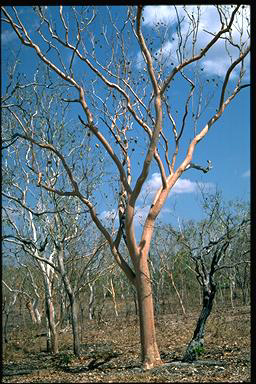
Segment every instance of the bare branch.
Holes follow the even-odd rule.
[[[57,212],[61,212],[65,210],[65,208],[63,208],[59,211],[50,211],[46,210],[41,212],[37,212],[33,210],[26,205],[19,199],[13,196],[11,196],[7,194],[4,192],[2,192],[2,195],[9,199],[14,201],[17,202],[20,206],[24,208],[30,212],[34,215],[36,216],[40,216],[46,214],[55,214]]]
[[[194,62],[200,60],[219,39],[221,36],[229,31],[233,23],[235,15],[238,11],[240,5],[237,5],[233,11],[230,19],[229,23],[226,28],[222,25],[222,27],[220,30],[206,46],[202,49],[201,50],[200,54],[197,55],[190,58],[191,59],[186,59],[174,68],[170,74],[163,83],[161,87],[161,93],[162,95],[165,91],[170,82],[173,78],[177,72],[178,72],[185,67]]]
[[[226,73],[222,88],[222,89],[219,106],[219,110],[221,110],[223,105],[224,105],[224,99],[227,85],[231,74],[233,70],[247,55],[250,51],[250,46],[248,46],[245,51],[240,53],[239,57],[231,64]],[[236,88],[238,88],[239,87],[239,91],[247,85],[240,87],[239,86],[239,82]]]
[[[208,164],[208,166],[207,167],[203,167],[199,165],[195,164],[191,162],[190,163],[185,170],[190,169],[188,168],[192,168],[200,170],[204,172],[205,173],[209,172],[213,167],[212,164],[211,160],[207,160]]]
[[[79,119],[84,126],[90,129],[101,142],[111,157],[114,161],[119,171],[120,175],[121,182],[122,182],[128,194],[131,194],[131,189],[129,184],[128,183],[126,175],[123,167],[120,161],[114,152],[112,148],[108,142],[104,137],[99,131],[97,127],[96,127],[92,124],[86,124],[80,116],[81,115],[78,115]]]
[[[29,298],[30,299],[32,299],[31,295],[30,295],[24,291],[18,289],[14,289],[10,287],[9,286],[3,279],[2,282],[3,284],[10,292],[20,294],[25,296]]]
[[[143,6],[139,5],[137,11],[137,30],[136,30],[141,49],[142,52],[145,58],[147,64],[148,70],[153,87],[154,91],[154,93],[156,96],[159,92],[159,88],[155,75],[152,60],[151,55],[147,47],[143,36],[141,32],[141,19]]]

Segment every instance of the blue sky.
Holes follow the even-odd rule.
[[[178,220],[187,219],[200,219],[202,212],[200,208],[198,189],[198,184],[210,191],[219,188],[226,200],[237,199],[250,200],[250,88],[245,88],[236,97],[227,108],[223,115],[211,129],[205,138],[198,144],[193,158],[193,162],[207,167],[207,159],[212,161],[213,169],[206,174],[193,169],[186,171],[174,187],[168,199],[160,216],[161,221],[177,224]],[[166,72],[170,67],[170,61],[174,66],[177,60],[175,53],[175,44],[177,44],[177,36],[174,26],[174,22],[176,15],[174,8],[167,6],[149,6],[144,9],[143,33],[147,36],[151,33],[157,35],[157,23],[165,23],[169,34],[160,52],[156,38],[154,42],[154,55],[162,55],[163,60],[167,59]],[[213,82],[221,82],[228,66],[228,58],[223,54],[224,46],[221,42],[218,46],[214,47],[207,58],[201,61],[199,65],[203,69],[202,78],[206,90],[205,97],[210,94]],[[6,23],[2,23],[1,41],[2,51],[2,87],[4,91],[6,84],[6,75],[11,57],[20,45],[15,34]],[[150,204],[150,200],[161,183],[157,167],[153,163],[149,177],[137,204],[138,213],[137,224],[144,217]],[[203,30],[214,33],[219,25],[215,9],[211,6],[203,6],[202,15],[198,36],[198,48],[209,41],[211,35]],[[110,23],[105,23],[108,13],[106,7],[101,7],[95,26],[91,26],[94,37],[103,39],[101,32],[105,32],[109,40],[115,35]],[[30,79],[37,65],[36,55],[31,49],[23,47],[20,54],[19,72],[25,72]],[[184,109],[184,98],[188,91],[177,77],[175,85],[170,91],[173,103],[179,112],[176,122],[180,123]],[[32,17],[32,7],[17,7],[32,36],[36,36],[35,29],[39,25],[37,20]],[[143,71],[144,64],[138,45],[135,44],[129,47],[129,56],[133,71]],[[211,104],[197,124],[199,131],[218,105],[218,91],[216,91]],[[103,219],[117,209],[107,199],[99,201],[98,212]],[[138,169],[134,165],[143,159],[143,153],[138,145],[135,153],[131,154],[134,167],[134,173],[138,176]],[[121,16],[126,14],[126,7],[110,7],[114,20],[121,20]],[[184,136],[184,146],[182,156],[187,149],[187,144],[193,135],[193,129],[188,125],[187,130]],[[66,64],[71,60],[71,54],[63,50],[64,57]],[[77,122],[77,112],[81,112],[80,107],[73,107],[73,117]],[[78,72],[83,68],[76,58],[74,69]],[[101,56],[98,56],[103,62],[107,44],[103,44]],[[52,7],[46,7],[45,12],[52,12],[56,14],[58,10]],[[189,24],[183,23],[182,33],[186,33]],[[63,13],[68,17],[68,8],[64,7]],[[142,140],[139,132],[135,132],[139,141]],[[234,33],[234,40],[239,39],[239,34]],[[246,61],[246,68],[249,69],[249,57]],[[193,76],[196,67],[192,67],[191,76]],[[57,22],[57,29],[61,30],[61,24]],[[237,18],[237,23],[241,25],[241,19]],[[232,80],[236,80],[237,70]],[[94,147],[96,157],[98,149]],[[91,6],[88,14],[92,14]],[[232,46],[229,52],[233,53]],[[249,79],[247,74],[245,81]],[[188,6],[188,11],[192,10]],[[185,15],[181,12],[181,16]]]

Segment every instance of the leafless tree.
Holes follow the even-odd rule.
[[[71,311],[71,320],[73,335],[73,346],[74,354],[78,356],[80,355],[80,345],[78,321],[78,307],[76,293],[82,288],[77,284],[71,283],[71,279],[68,275],[68,270],[70,267],[70,263],[65,262],[65,258],[67,261],[67,248],[67,243],[78,240],[79,234],[79,229],[77,229],[76,218],[73,219],[73,229],[70,221],[65,223],[58,210],[54,217],[56,228],[56,232],[51,234],[57,258],[58,272],[59,272],[69,299]],[[85,273],[92,261],[101,251],[104,247],[106,241],[100,242],[91,241],[91,244],[95,243],[94,249],[86,255],[76,255],[77,258],[82,258],[84,262],[81,273],[79,275],[80,280]],[[86,229],[86,225],[82,230]],[[74,262],[74,257],[73,260],[68,260]],[[74,267],[78,269],[78,266]]]
[[[4,241],[18,245],[24,249],[35,261],[42,273],[44,282],[47,321],[49,325],[49,348],[53,353],[57,353],[57,324],[52,292],[53,288],[52,281],[53,277],[59,275],[62,280],[64,287],[69,299],[71,312],[71,320],[73,335],[73,348],[75,356],[80,354],[80,345],[78,325],[78,314],[76,294],[81,288],[81,280],[84,286],[88,282],[82,278],[85,272],[102,249],[107,241],[97,242],[97,238],[89,243],[91,245],[95,244],[93,250],[85,255],[80,253],[73,256],[72,258],[67,256],[67,252],[71,245],[72,241],[78,242],[83,232],[87,230],[90,223],[83,222],[83,228],[80,230],[78,216],[80,215],[80,211],[74,213],[69,211],[66,203],[65,210],[67,214],[63,216],[64,207],[58,204],[58,200],[53,194],[53,200],[50,204],[52,207],[52,211],[43,210],[39,211],[33,211],[27,207],[27,194],[28,190],[26,186],[23,191],[22,203],[20,200],[9,193],[3,192],[5,199],[9,201],[9,205],[4,208],[6,220],[9,224],[11,231],[3,236]],[[38,315],[37,307],[38,303],[38,292],[32,275],[30,272],[30,279],[36,295],[33,305],[31,300],[27,301],[27,306],[33,319],[36,321],[35,313]],[[79,271],[78,260],[83,264],[75,284],[71,284],[69,274],[67,270],[71,271],[71,262]],[[30,222],[27,233],[18,226],[26,228],[26,221]],[[19,218],[14,219],[14,210],[17,214],[21,214]],[[37,205],[46,206],[46,201],[37,204]],[[43,237],[45,238],[43,243],[38,240]],[[20,221],[22,216],[25,222]],[[37,216],[41,217],[40,222]],[[48,205],[49,201],[50,196],[48,196]]]
[[[20,285],[16,280],[15,288],[11,287],[3,280],[2,282],[3,284],[3,288],[5,289],[2,289],[3,295],[3,304],[2,308],[3,318],[4,319],[3,324],[3,334],[5,343],[8,343],[9,339],[8,332],[8,323],[10,314],[16,304],[17,298],[19,294],[27,299],[27,303],[31,303],[32,298],[30,294],[25,291],[23,287],[24,281],[25,280],[23,280]],[[36,322],[36,318],[33,310],[30,306],[29,311],[33,322]],[[6,294],[6,289],[9,293],[9,295]]]
[[[53,259],[54,255],[55,254],[51,253],[46,257],[43,256],[47,243],[47,236],[45,239],[38,247],[38,239],[40,242],[40,237],[36,227],[33,222],[32,213],[30,212],[29,218],[33,237],[28,239],[24,234],[17,226],[14,221],[10,221],[10,225],[12,225],[16,233],[14,234],[11,233],[3,236],[4,241],[8,242],[10,244],[14,244],[22,249],[25,253],[29,255],[36,260],[38,267],[41,271],[44,283],[45,301],[45,306],[46,316],[48,327],[47,350],[53,353],[58,353],[58,339],[56,327],[55,316],[55,312],[53,299],[52,284],[54,277],[55,273],[54,271],[55,263]]]
[[[69,144],[61,148],[52,130],[42,127],[43,115],[34,110],[40,81],[40,72],[36,71],[31,82],[15,77],[7,85],[2,104],[11,126],[3,142],[6,151],[11,146],[22,146],[27,154],[27,162],[39,188],[60,196],[73,197],[85,204],[97,228],[105,237],[117,263],[137,290],[140,324],[142,360],[145,369],[162,364],[156,340],[151,279],[148,263],[148,256],[155,222],[172,188],[183,173],[194,168],[207,173],[211,167],[210,161],[206,167],[191,162],[197,145],[207,134],[239,92],[248,85],[242,82],[246,70],[245,60],[250,51],[249,38],[249,19],[246,20],[248,8],[241,6],[218,6],[214,7],[218,20],[217,30],[202,30],[200,22],[202,15],[200,6],[190,8],[179,6],[173,6],[175,32],[168,31],[168,26],[155,26],[155,37],[160,36],[159,43],[154,42],[144,25],[145,11],[142,6],[118,8],[119,16],[115,19],[112,8],[83,7],[78,9],[72,6],[55,8],[38,6],[32,8],[39,28],[32,32],[30,26],[18,8],[2,7],[3,22],[14,32],[22,45],[30,51],[47,70],[47,85],[43,82],[44,93],[51,97],[54,86],[62,89],[62,96],[59,100],[67,104],[78,116],[83,133],[79,138],[90,135],[96,138],[95,149],[106,153],[111,161],[111,170],[116,189],[112,209],[119,213],[120,223],[118,230],[113,232],[106,226],[96,208],[96,196],[81,185],[84,178],[82,165],[73,169],[71,156],[88,158],[88,153],[75,142],[72,147],[69,127],[62,125]],[[199,65],[219,43],[226,47],[227,67],[217,94],[218,102],[214,112],[209,112],[206,121],[202,111],[209,106],[210,99],[204,104],[202,91],[205,78],[201,76]],[[150,171],[152,164],[156,165],[161,177],[161,185],[152,200],[144,222],[140,242],[136,240],[134,221],[137,203]],[[176,80],[182,82],[185,89],[181,114],[181,119],[177,119],[173,106]],[[125,238],[132,264],[128,263],[119,250],[123,229],[125,233]],[[142,63],[139,71],[130,52],[134,48],[139,50]],[[61,164],[61,174],[56,173],[54,166],[48,171],[48,160]],[[28,105],[24,95],[28,90],[34,101]],[[167,44],[174,40],[173,53],[166,50]],[[132,154],[143,147],[139,160]],[[201,34],[207,34],[208,40],[199,40]],[[190,106],[196,89],[198,96]],[[190,124],[192,130],[184,141]],[[68,64],[66,58],[67,51],[70,55]],[[187,114],[191,108],[194,114]],[[235,72],[235,80],[230,80]],[[125,216],[125,226],[121,225]],[[188,115],[192,123],[188,124]],[[61,179],[65,178],[65,183],[61,183]]]
[[[214,195],[204,196],[205,202],[204,207],[207,217],[203,221],[198,224],[190,222],[182,233],[178,233],[173,230],[173,234],[180,237],[178,241],[186,248],[194,264],[194,269],[199,284],[202,290],[202,306],[192,338],[188,345],[183,357],[183,361],[191,362],[197,359],[203,351],[204,347],[204,343],[205,327],[207,320],[211,313],[213,307],[215,296],[217,291],[218,273],[224,269],[231,269],[239,265],[249,263],[250,244],[249,239],[246,235],[250,227],[250,212],[245,209],[242,215],[224,207],[220,193],[216,192]],[[245,245],[241,247],[239,243]],[[236,257],[235,253],[240,255]],[[244,243],[244,238],[247,238]]]

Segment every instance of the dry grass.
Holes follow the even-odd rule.
[[[72,339],[70,331],[60,335],[60,353],[56,356],[51,356],[45,352],[45,338],[35,337],[36,329],[26,333],[23,329],[13,331],[10,341],[5,348],[3,356],[4,360],[4,373],[21,373],[17,375],[6,375],[2,378],[4,383],[19,383],[24,382],[37,383],[50,382],[54,383],[63,382],[171,382],[229,382],[250,381],[250,307],[241,307],[233,310],[226,308],[225,310],[214,312],[209,319],[206,330],[205,345],[205,352],[200,362],[196,364],[183,364],[179,362],[192,335],[197,317],[196,311],[185,318],[181,315],[173,314],[157,316],[156,322],[158,343],[163,361],[166,363],[163,367],[145,372],[140,367],[140,348],[138,322],[135,317],[111,319],[99,324],[95,321],[88,322],[82,331],[82,353],[80,358],[75,358],[72,354]],[[91,362],[91,369],[87,368]],[[23,374],[26,371],[30,373]]]

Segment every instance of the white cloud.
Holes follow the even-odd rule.
[[[176,11],[174,6],[158,6],[147,6],[144,8],[143,15],[144,20],[143,25],[157,28],[159,25],[163,24],[170,26],[177,24],[177,12],[180,22],[182,19],[181,28],[188,27],[191,23],[189,19],[193,17],[196,22],[198,15],[199,10],[199,30],[203,31],[204,29],[211,33],[215,33],[221,28],[221,24],[217,8],[213,5],[201,5],[198,9],[198,6],[176,6]],[[235,42],[238,43],[240,38],[240,30],[244,28],[244,38],[246,38],[246,18],[249,19],[250,15],[250,6],[245,6],[236,13],[234,21],[234,27],[231,35],[236,39]],[[230,5],[224,6],[221,9],[229,19],[234,8]],[[205,35],[211,38],[213,37],[206,33]]]
[[[154,194],[159,188],[162,184],[161,177],[159,173],[153,173],[151,177],[145,184],[143,188],[143,193],[147,194]]]
[[[195,182],[188,179],[179,179],[174,186],[171,191],[171,193],[177,193],[175,194],[186,193],[197,193],[202,188],[205,190],[209,190],[213,188],[214,188],[214,184],[210,182]]]
[[[110,226],[112,226],[114,220],[115,227],[119,225],[119,218],[117,210],[111,209],[113,210],[106,211],[106,210],[102,212],[99,216],[99,218],[103,223],[103,225]],[[135,227],[141,226],[144,222],[148,213],[150,206],[151,205],[145,205],[143,206],[137,205],[135,211],[134,219],[134,223]]]
[[[172,189],[172,192],[175,193],[179,194],[180,193],[192,193],[196,192],[197,188],[197,183],[194,182],[189,180],[190,179],[179,179],[176,183]]]
[[[208,190],[214,188],[214,184],[209,182],[195,182],[188,179],[183,178],[185,179],[179,178],[173,187],[170,193],[174,194],[191,193],[196,193],[198,192],[200,188],[206,189]],[[151,177],[145,184],[141,193],[140,200],[148,201],[148,198],[152,200],[159,188],[161,187],[162,183],[160,173],[153,173]]]
[[[117,221],[118,217],[118,214],[116,210],[114,209],[108,211],[104,210],[105,211],[101,212],[100,217],[99,215],[100,220],[104,222],[104,224],[108,224],[111,225],[113,221]]]
[[[176,20],[176,15],[175,8],[170,6],[146,6],[144,9],[143,14],[144,20],[143,24],[145,25],[152,26],[156,26],[158,22],[159,23],[171,24],[175,22]]]
[[[157,191],[162,185],[161,177],[159,173],[153,173],[150,179],[144,184],[142,192],[136,205],[135,211],[134,222],[135,227],[139,227],[144,224],[146,218],[150,208],[153,199]],[[209,182],[195,182],[188,179],[178,179],[176,183],[172,189],[170,194],[198,193],[202,188],[204,191],[208,191],[214,188],[214,184]],[[108,211],[104,211],[100,214],[100,218],[104,224],[112,225],[114,219],[115,226],[116,224],[117,226],[119,221],[118,216],[118,212],[113,209]],[[171,213],[173,211],[168,208],[163,208],[158,216],[160,217],[167,213]]]
[[[172,51],[175,54],[178,44],[178,38],[176,30],[177,18],[176,12],[174,6],[145,6],[143,15],[144,19],[143,25],[146,26],[156,28],[160,25],[164,24],[168,26],[170,31],[172,31],[171,40],[167,40],[163,47],[163,54],[157,57],[166,58]],[[225,45],[225,40],[221,39],[210,48],[205,59],[201,61],[204,68],[204,73],[223,76],[230,64],[230,56],[237,59],[238,53],[238,49],[232,45],[228,44],[228,54]],[[205,47],[213,37],[213,34],[220,30],[221,26],[219,15],[216,7],[211,5],[200,6],[200,19],[198,27],[197,42],[195,48],[195,54],[199,53],[201,48]],[[182,20],[180,33],[183,37],[183,43],[186,36],[188,36],[186,46],[186,50],[185,55],[190,58],[192,54],[192,45],[193,33],[191,33],[191,24],[188,15],[196,20],[198,15],[198,6],[176,6],[180,21]],[[240,44],[240,39],[244,42],[248,41],[247,27],[250,16],[250,6],[244,6],[236,15],[234,21],[234,26],[232,29],[232,36],[234,44]],[[234,8],[229,5],[223,6],[221,8],[229,18]],[[249,67],[250,61],[248,56],[245,61],[246,68]],[[174,61],[174,57],[170,57],[169,64]],[[233,77],[239,71],[238,67],[234,72]],[[155,51],[159,54],[160,48]]]
[[[155,52],[154,57],[160,61],[163,62],[167,62],[167,66],[168,64],[169,66],[172,61],[176,66],[178,64],[177,59],[177,57],[175,53],[176,51],[177,44],[175,40],[171,42],[170,41],[166,41],[161,48],[160,48]]]
[[[136,227],[140,227],[144,225],[144,224],[150,208],[150,204],[148,204],[143,206],[137,205],[136,206],[134,218],[134,226]],[[158,218],[160,218],[166,214],[169,214],[173,212],[170,208],[167,208],[163,207],[160,212]]]
[[[250,178],[251,175],[250,170],[251,169],[248,170],[242,174],[242,177],[246,178]]]

